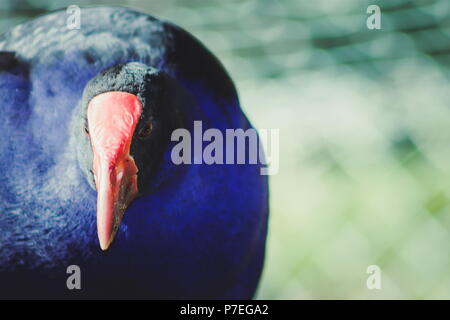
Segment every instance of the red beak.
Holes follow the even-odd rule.
[[[114,238],[126,209],[138,193],[137,182],[137,168],[133,158],[129,155],[132,138],[135,128],[142,111],[142,106],[139,100],[135,95],[123,92],[107,92],[96,96],[90,101],[87,112],[89,132],[93,154],[93,173],[98,194],[97,201],[97,228],[100,245],[102,250],[108,249]]]

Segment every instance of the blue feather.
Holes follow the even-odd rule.
[[[204,121],[205,128],[213,127],[225,132],[226,128],[252,128],[241,110],[234,85],[217,59],[192,36],[172,24],[126,8],[82,8],[82,26],[80,30],[67,30],[65,12],[56,12],[25,23],[0,36],[0,131],[3,135],[0,144],[0,297],[69,297],[226,298],[251,298],[255,291],[263,265],[268,212],[268,192],[267,177],[259,175],[260,165],[174,165],[170,159],[170,146],[166,151],[162,166],[153,181],[153,192],[134,201],[127,210],[115,241],[107,252],[100,251],[96,231],[96,192],[89,186],[78,165],[70,129],[86,83],[101,70],[119,63],[139,61],[164,71],[179,81],[193,96],[196,108],[192,108],[190,118]],[[66,268],[73,263],[82,269],[82,291],[69,291],[66,287]]]

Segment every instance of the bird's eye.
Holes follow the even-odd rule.
[[[152,131],[152,122],[148,122],[144,127],[142,127],[138,134],[139,139],[140,138],[144,138],[149,136]]]

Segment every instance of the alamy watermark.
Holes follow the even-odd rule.
[[[372,14],[367,18],[366,23],[366,25],[369,30],[380,30],[381,28],[381,10],[379,6],[377,5],[371,5],[366,9],[367,14]]]
[[[66,273],[71,275],[67,278],[66,283],[67,289],[72,290],[81,290],[81,270],[79,266],[77,265],[71,265],[67,267],[66,272]]]
[[[76,5],[71,5],[66,9],[67,19],[66,24],[68,29],[71,30],[80,30],[81,26],[81,8]]]
[[[203,128],[202,121],[194,121],[193,138],[191,132],[184,128],[180,128],[173,131],[171,137],[171,141],[179,142],[172,148],[171,155],[171,159],[173,163],[177,165],[184,164],[206,164],[210,165],[215,164],[223,165],[236,164],[259,164],[263,166],[260,170],[260,175],[273,175],[279,172],[279,129],[264,129],[258,130],[251,128],[244,130],[240,128],[236,129],[225,129],[225,133],[219,129],[213,128],[209,128],[203,132]]]
[[[381,270],[379,266],[375,265],[370,265],[369,267],[368,265],[366,272],[371,275],[367,278],[366,283],[366,285],[369,290],[380,290],[381,288]]]

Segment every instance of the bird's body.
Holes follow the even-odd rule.
[[[58,297],[69,298],[134,297],[157,298],[251,298],[254,293],[263,265],[268,209],[267,178],[260,174],[260,165],[174,165],[170,158],[170,147],[166,148],[162,162],[149,187],[151,192],[137,199],[128,207],[115,241],[108,251],[100,251],[96,230],[96,193],[81,172],[77,159],[76,142],[71,132],[85,86],[99,72],[117,64],[137,61],[163,71],[175,79],[186,92],[186,109],[191,120],[202,120],[204,128],[252,128],[240,108],[234,85],[218,61],[193,37],[178,27],[145,14],[123,8],[90,8],[81,10],[81,30],[68,30],[66,11],[56,12],[23,24],[0,36],[0,89],[0,242],[0,297]],[[66,288],[67,268],[70,264],[81,267],[82,290],[71,290]]]

